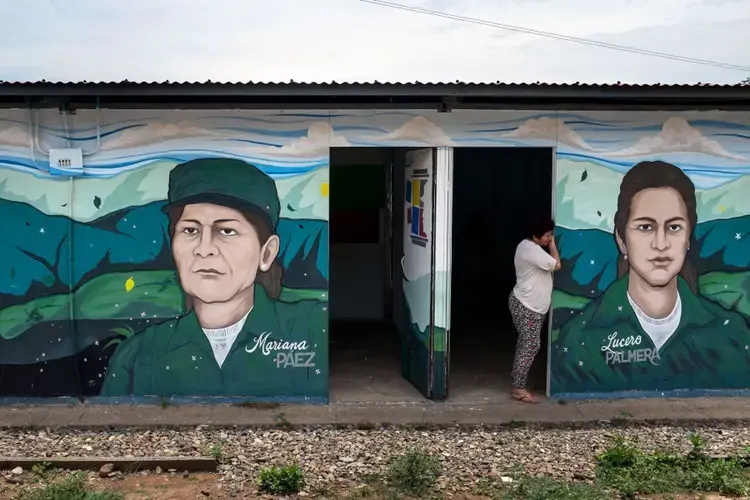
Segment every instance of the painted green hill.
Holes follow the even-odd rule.
[[[12,339],[21,335],[38,323],[54,321],[67,321],[72,317],[77,320],[117,320],[130,321],[143,318],[168,319],[183,313],[183,296],[174,271],[168,270],[156,270],[125,273],[112,273],[99,276],[85,283],[72,294],[57,294],[44,297],[0,310],[0,339]],[[327,290],[319,290],[284,288],[280,300],[292,302],[307,299],[327,301]],[[132,289],[128,284],[132,278]]]

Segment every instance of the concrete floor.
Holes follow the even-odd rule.
[[[343,322],[331,326],[330,367],[330,403],[417,403],[426,401],[425,397],[401,376],[398,340],[391,327],[385,323],[365,323]],[[449,380],[449,391],[448,402],[456,404],[482,404],[503,402],[509,400],[510,386],[510,373],[515,345],[515,333],[507,331],[501,334],[486,325],[472,325],[472,327],[454,332],[451,348],[452,365]],[[542,351],[534,364],[530,378],[531,387],[541,397],[545,394],[546,374],[546,360]]]

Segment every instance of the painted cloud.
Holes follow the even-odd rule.
[[[549,117],[541,117],[543,118],[530,119],[513,131],[503,135],[503,137],[524,138],[538,139],[550,141],[554,143],[561,143],[580,150],[591,150],[591,148],[578,133],[569,128],[563,121],[557,118]]]
[[[0,146],[25,147],[29,147],[31,138],[28,132],[20,127],[16,126],[12,126],[7,128],[0,130]]]
[[[293,141],[289,144],[281,147],[272,149],[271,154],[287,156],[304,157],[314,157],[327,155],[330,147],[345,147],[350,145],[346,138],[335,133],[328,122],[313,122],[308,129],[307,135]]]
[[[695,153],[704,154],[736,160],[745,160],[744,157],[733,154],[728,151],[718,142],[704,136],[700,131],[689,124],[683,117],[671,117],[664,122],[660,132],[656,135],[640,139],[634,146],[610,154],[607,156],[618,157],[643,156],[664,153]]]
[[[409,120],[399,128],[377,138],[378,141],[397,142],[418,142],[433,146],[452,146],[453,142],[450,138],[441,128],[422,116],[418,116]]]
[[[100,150],[109,150],[123,148],[142,147],[166,140],[173,139],[180,139],[192,137],[218,136],[217,132],[197,127],[192,123],[184,121],[174,123],[152,123],[134,128],[128,129],[111,139],[102,141]]]

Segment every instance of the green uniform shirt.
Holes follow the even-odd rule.
[[[681,318],[677,329],[658,351],[650,338],[644,331],[627,299],[628,276],[612,284],[601,297],[592,302],[563,325],[558,338],[551,349],[551,394],[602,393],[621,391],[653,391],[750,388],[750,329],[742,316],[693,293],[682,278],[678,278],[678,291],[682,304]]]
[[[180,318],[152,326],[123,342],[111,358],[100,396],[213,396],[276,397],[327,397],[328,345],[326,302],[304,301],[289,303],[271,300],[262,286],[256,286],[254,306],[238,336],[235,340],[221,368],[216,361],[211,347],[193,311]]]

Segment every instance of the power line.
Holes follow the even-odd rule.
[[[746,66],[701,59],[655,51],[648,50],[635,47],[614,44],[538,30],[507,24],[494,22],[476,18],[462,16],[426,9],[404,5],[383,0],[358,0],[362,2],[377,5],[394,9],[438,17],[471,24],[481,25],[522,33],[587,45],[594,46],[616,50],[666,59],[721,68],[750,72],[750,66]]]

